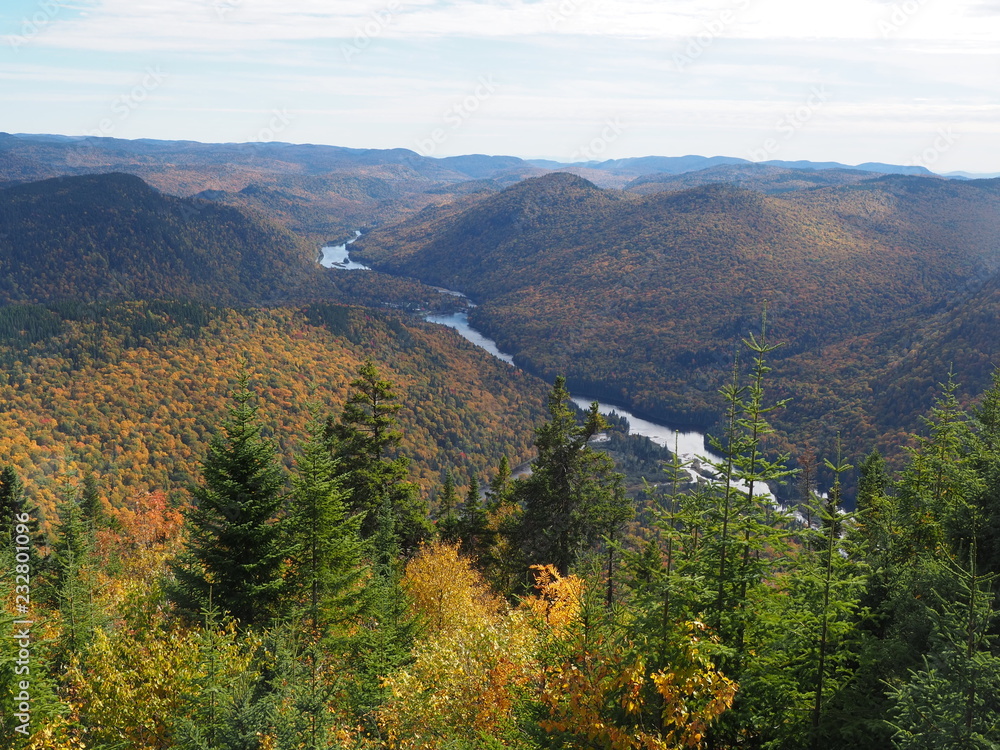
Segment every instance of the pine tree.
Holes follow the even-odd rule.
[[[932,652],[924,657],[922,667],[911,671],[907,683],[893,687],[890,725],[895,731],[893,741],[897,750],[994,750],[1000,740],[1000,657],[997,650],[994,623],[997,617],[990,576],[979,574],[973,561],[968,569],[947,559],[943,564],[948,570],[948,578],[958,583],[958,595],[937,596],[933,612]]]
[[[391,382],[383,378],[370,359],[359,370],[358,377],[350,383],[353,391],[346,401],[339,420],[327,419],[324,437],[338,462],[338,470],[343,478],[344,488],[349,491],[352,513],[363,514],[362,536],[367,539],[375,533],[378,513],[387,499],[395,517],[394,528],[404,551],[410,551],[430,535],[431,529],[425,505],[420,499],[418,487],[407,479],[409,459],[397,454],[402,434],[398,428],[396,415],[401,408]]]
[[[275,698],[265,674],[273,671],[273,660],[269,658],[259,639],[238,634],[232,623],[224,624],[224,614],[209,600],[202,612],[203,627],[198,637],[199,669],[194,681],[198,689],[197,693],[189,697],[190,713],[178,721],[177,735],[172,744],[180,750],[263,750],[275,715]]]
[[[450,471],[446,471],[444,481],[438,499],[438,513],[437,526],[439,537],[444,541],[451,543],[457,541],[459,537],[459,528],[460,522],[457,510],[459,498],[453,476]]]
[[[276,460],[274,448],[262,435],[246,372],[240,374],[231,409],[221,432],[214,435],[202,466],[203,482],[191,491],[195,505],[187,514],[188,538],[186,551],[174,568],[176,581],[170,593],[182,610],[192,614],[204,609],[213,590],[216,605],[245,626],[265,625],[280,613],[284,586],[285,562],[288,552],[284,523],[278,521],[282,505],[283,473]]]
[[[766,490],[769,483],[778,482],[795,472],[786,468],[787,455],[769,456],[764,441],[775,431],[768,420],[773,412],[785,404],[783,399],[767,406],[764,385],[771,369],[766,359],[779,346],[768,342],[766,309],[759,336],[752,334],[742,343],[753,354],[748,384],[742,386],[738,356],[734,360],[732,380],[720,391],[727,405],[723,439],[710,438],[711,445],[723,455],[721,460],[708,462],[716,474],[714,485],[707,492],[716,496],[716,506],[706,505],[704,521],[700,525],[699,559],[706,564],[705,581],[711,581],[711,601],[705,601],[707,620],[729,652],[719,662],[727,676],[741,683],[756,671],[776,623],[768,618],[776,592],[769,579],[786,546],[788,516],[775,508]],[[782,708],[772,703],[752,705],[753,691],[739,693],[732,710],[723,715],[711,739],[718,746],[735,743],[738,736],[753,736],[752,742],[763,741],[756,735],[758,722],[754,717]]]
[[[822,604],[819,610],[820,631],[816,643],[817,660],[815,692],[811,720],[811,750],[818,750],[821,741],[826,697],[828,649],[832,640],[833,622],[839,613],[847,612],[857,604],[856,595],[849,603],[842,597],[837,597],[837,585],[844,576],[835,576],[840,555],[837,548],[845,519],[840,514],[841,492],[840,475],[854,467],[845,463],[839,454],[839,439],[838,435],[838,459],[836,464],[826,461],[826,467],[835,473],[835,479],[826,503],[821,512],[823,542],[819,570],[822,587]]]
[[[894,532],[893,525],[896,520],[896,508],[894,500],[890,495],[891,482],[884,458],[874,449],[859,465],[858,489],[856,495],[857,523],[857,533],[863,538],[870,553],[884,553],[890,546]]]
[[[970,464],[981,478],[981,490],[974,500],[981,520],[980,538],[977,545],[980,569],[987,574],[1000,575],[1000,367],[992,374],[992,386],[986,391],[980,404],[973,414],[975,433],[970,446],[971,453]]]
[[[499,593],[512,597],[520,593],[523,582],[524,572],[528,564],[522,557],[518,535],[523,511],[514,496],[509,460],[502,455],[496,474],[489,484],[485,503],[486,524],[485,543],[476,560],[476,567]]]
[[[490,481],[487,493],[488,503],[491,510],[506,501],[509,492],[511,479],[511,470],[509,461],[506,455],[503,455],[498,466],[497,473],[494,478]]]
[[[347,688],[349,703],[359,720],[374,729],[374,713],[387,697],[383,678],[410,661],[412,647],[419,627],[408,611],[409,598],[402,586],[401,551],[394,526],[396,517],[387,497],[375,516],[375,531],[371,540],[372,562],[372,574],[367,586],[368,597],[363,626],[356,631],[349,644],[352,679]]]

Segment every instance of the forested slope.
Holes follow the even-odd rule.
[[[405,451],[414,459],[413,472],[425,491],[440,484],[446,469],[463,482],[474,473],[483,478],[506,455],[516,463],[528,457],[532,426],[542,412],[544,384],[464,342],[453,331],[410,321],[397,314],[323,304],[303,308],[235,311],[189,303],[131,302],[108,304],[0,307],[0,397],[6,405],[0,417],[0,454],[18,470],[49,523],[64,483],[92,471],[102,479],[112,505],[139,491],[184,492],[193,479],[243,361],[260,398],[268,433],[285,449],[301,441],[311,401],[330,414],[339,413],[348,384],[365,358],[376,360],[401,391]]]
[[[0,301],[25,302],[65,299],[128,299],[152,297],[199,298],[225,304],[276,301],[322,289],[322,277],[315,273],[316,249],[279,226],[239,210],[197,200],[179,199],[159,193],[136,177],[119,173],[53,179],[0,190],[0,252],[4,273],[0,283]]]
[[[356,244],[356,253],[377,267],[465,291],[480,303],[472,319],[525,365],[548,376],[565,371],[573,386],[675,421],[708,424],[718,413],[717,390],[726,378],[737,340],[755,327],[766,303],[773,339],[786,343],[775,355],[776,387],[797,399],[803,393],[810,406],[789,413],[782,429],[830,445],[836,430],[846,433],[857,451],[877,438],[874,423],[887,430],[904,426],[858,400],[894,357],[906,355],[911,330],[929,317],[961,302],[996,271],[1000,257],[1000,194],[995,181],[957,182],[918,177],[886,176],[840,186],[770,195],[722,184],[643,196],[599,189],[576,176],[550,175],[521,183],[452,217],[418,216],[395,227],[371,233]],[[988,371],[978,365],[973,372],[959,373],[972,391],[985,387]],[[829,398],[811,399],[817,387],[828,392]]]

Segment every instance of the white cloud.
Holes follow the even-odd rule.
[[[954,0],[905,0],[889,3],[872,0],[840,0],[836,3],[803,2],[799,0],[683,0],[667,3],[660,0],[426,0],[174,0],[91,0],[90,9],[82,15],[56,18],[40,43],[74,49],[133,51],[225,51],[277,42],[328,39],[349,39],[369,28],[386,37],[443,36],[478,37],[520,37],[574,35],[658,39],[677,39],[706,34],[721,38],[868,39],[905,38],[1000,41],[1000,14],[994,12],[998,1]]]
[[[160,64],[171,78],[127,132],[139,136],[237,140],[260,128],[273,108],[299,112],[287,138],[359,146],[412,146],[453,102],[468,94],[478,75],[495,75],[498,91],[447,145],[454,150],[558,154],[591,137],[607,117],[620,116],[629,126],[613,146],[622,155],[708,151],[742,155],[816,84],[827,84],[833,96],[788,146],[788,155],[814,147],[817,160],[844,153],[877,159],[879,148],[894,148],[892,133],[910,134],[916,146],[942,123],[985,134],[996,131],[1000,36],[1000,0],[838,0],[837,4],[790,0],[124,0],[83,0],[88,10],[62,13],[0,70],[5,101],[32,102],[16,109],[21,131],[53,132],[73,126],[82,133],[107,107],[107,98],[133,85],[145,66]],[[681,70],[674,56],[698,51]]]

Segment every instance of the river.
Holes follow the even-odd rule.
[[[469,324],[467,312],[455,312],[457,313],[430,315],[424,317],[427,322],[443,325],[454,329],[464,338],[486,351],[495,357],[515,367],[513,357],[499,350],[495,341],[483,335]],[[443,293],[450,293],[446,290],[439,290]]]
[[[349,255],[348,246],[357,240],[361,235],[361,231],[356,231],[355,237],[340,245],[323,247],[319,261],[321,265],[327,268],[333,268],[343,270],[371,270],[370,268],[362,264],[350,260]]]
[[[607,416],[613,412],[628,420],[629,434],[646,437],[656,444],[677,452],[683,462],[693,461],[696,465],[688,467],[687,471],[694,479],[706,478],[705,472],[698,470],[706,457],[721,462],[722,458],[706,450],[704,433],[691,430],[678,430],[637,417],[628,410],[621,407],[598,401],[599,411]],[[508,364],[516,367],[513,356],[501,351],[494,341],[472,327],[469,323],[467,311],[446,314],[436,314],[424,316],[426,321],[455,329],[462,337]],[[349,260],[348,245],[360,236],[360,231],[356,237],[342,245],[323,248],[323,258],[321,262],[325,267],[346,270],[371,270],[366,266]],[[582,409],[588,409],[595,399],[579,395],[572,398],[573,402]],[[463,293],[438,287],[438,292],[468,299]],[[771,495],[769,490],[764,488],[754,493],[764,496]],[[476,306],[469,301],[470,308]]]

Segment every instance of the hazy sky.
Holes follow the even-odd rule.
[[[483,152],[574,161],[647,155],[726,155],[747,158],[921,163],[936,171],[1000,172],[1000,0],[375,0],[3,0],[0,12],[0,131],[232,142],[271,140],[380,148],[403,147],[438,156]]]

